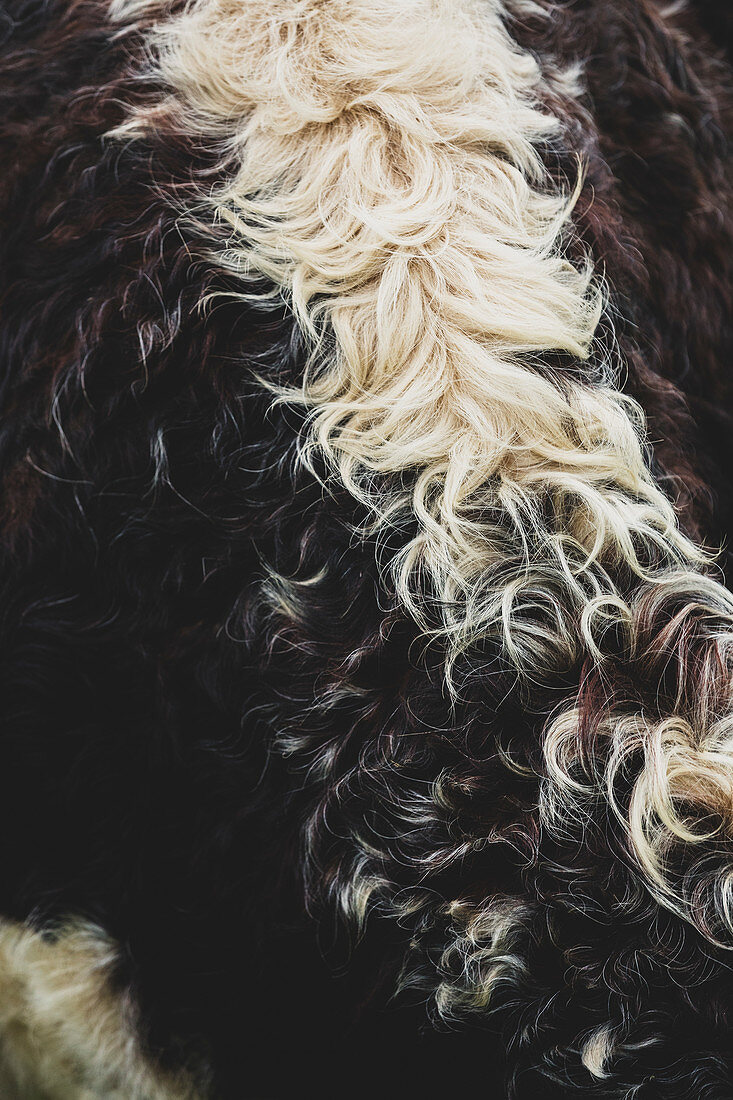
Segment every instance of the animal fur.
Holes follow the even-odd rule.
[[[731,1097],[729,949],[733,946],[731,667],[733,600],[711,551],[730,536],[733,512],[728,482],[733,285],[732,81],[722,5],[550,0],[348,0],[198,0],[190,5],[14,0],[0,48],[0,178],[1,535],[2,826],[17,841],[5,852],[0,900],[12,936],[54,976],[68,972],[63,949],[33,931],[71,917],[100,927],[121,946],[101,977],[94,949],[80,952],[75,981],[105,1003],[98,1033],[71,1040],[21,1007],[22,1026],[45,1036],[35,1068],[24,1033],[2,1032],[7,1070],[63,1097],[70,1042],[95,1095],[176,1096],[374,1095],[437,1095],[469,1088],[490,1097]],[[15,950],[10,985],[34,989]]]
[[[99,1097],[141,1100],[196,1100],[198,1092],[184,1074],[171,1075],[158,1072],[139,1043],[136,1007],[124,990],[115,989],[116,954],[114,947],[98,929],[78,925],[56,928],[52,937],[5,921],[0,929],[0,1027],[2,1031],[2,1094],[7,1100],[52,1097],[60,1100]]]

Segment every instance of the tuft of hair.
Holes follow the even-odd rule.
[[[219,141],[223,158],[234,167],[226,184],[204,198],[231,234],[220,261],[247,279],[264,275],[285,292],[312,348],[301,390],[281,393],[279,399],[302,402],[310,411],[311,431],[301,457],[308,463],[315,447],[386,533],[414,518],[418,528],[390,562],[397,590],[420,626],[447,639],[449,671],[456,654],[497,628],[517,665],[533,663],[509,627],[533,565],[549,558],[561,590],[600,559],[625,560],[641,575],[662,556],[698,558],[677,531],[671,506],[649,476],[640,439],[641,414],[613,385],[607,362],[563,374],[540,368],[540,355],[559,351],[575,361],[588,359],[603,302],[589,265],[574,267],[564,249],[575,194],[550,187],[538,151],[558,133],[558,123],[537,106],[537,64],[510,41],[497,2],[359,2],[259,4],[201,0],[155,27],[150,38],[159,74],[176,92],[187,129]],[[129,137],[156,123],[156,114],[137,113],[116,134]]]

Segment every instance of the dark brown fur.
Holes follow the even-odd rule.
[[[115,144],[102,137],[139,97],[157,94],[134,79],[142,44],[137,32],[113,40],[99,4],[15,1],[0,34],[0,462],[0,688],[2,703],[0,825],[4,837],[0,909],[16,919],[92,916],[122,943],[125,962],[120,978],[141,1000],[149,1048],[165,1059],[212,1063],[217,1097],[513,1095],[528,1100],[572,1096],[731,1100],[733,1085],[729,1040],[733,992],[727,955],[649,899],[615,821],[602,805],[579,835],[551,837],[540,827],[541,731],[555,708],[578,699],[587,754],[594,753],[599,717],[614,707],[659,706],[695,684],[720,681],[705,631],[686,609],[642,590],[634,604],[642,642],[637,662],[629,661],[621,632],[609,631],[604,675],[588,663],[547,673],[533,696],[522,695],[496,646],[471,652],[456,672],[462,692],[457,710],[445,699],[442,652],[419,639],[378,570],[380,550],[352,532],[366,517],[338,485],[327,493],[292,460],[303,426],[297,410],[271,405],[252,372],[297,381],[304,366],[300,338],[286,309],[261,310],[224,298],[202,311],[204,295],[232,287],[210,257],[213,231],[178,217],[195,184],[216,179],[212,153],[169,126],[144,143]],[[731,70],[709,36],[730,23],[722,4],[667,17],[650,1],[544,2],[552,19],[521,17],[512,28],[519,42],[537,53],[549,79],[570,61],[583,61],[585,91],[578,101],[559,90],[547,100],[565,123],[566,145],[546,153],[552,172],[570,178],[581,155],[587,175],[577,214],[582,243],[605,272],[612,298],[599,341],[609,349],[614,332],[628,373],[624,385],[646,408],[656,464],[690,532],[712,544],[731,539],[733,236]],[[517,947],[526,975],[497,994],[494,1017],[453,1033],[428,1032],[424,1001],[453,965],[440,957],[452,934],[448,902],[479,906],[486,897],[520,899],[528,914]],[[343,944],[332,915],[341,892],[362,873],[358,840],[372,846],[367,872],[383,876],[362,944]],[[617,1032],[617,1054],[609,1078],[595,1081],[580,1060],[583,1036],[610,1019]],[[299,590],[297,614],[283,615],[268,570],[299,580],[322,572],[323,581]],[[405,958],[414,962],[415,988],[390,1004]],[[425,807],[419,829],[409,819],[415,806]],[[332,753],[326,776],[311,767]],[[387,916],[408,900],[401,923]]]

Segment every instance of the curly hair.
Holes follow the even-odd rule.
[[[388,1074],[393,1094],[435,1096],[460,1087],[524,1099],[575,1096],[731,1097],[729,949],[733,946],[733,602],[719,549],[733,528],[730,356],[733,352],[733,84],[723,4],[546,0],[193,0],[189,3],[16,0],[0,50],[0,145],[9,168],[0,184],[1,512],[0,678],[2,685],[0,812],[14,843],[4,857],[0,972],[3,1067],[18,1095],[141,1097],[371,1095]]]

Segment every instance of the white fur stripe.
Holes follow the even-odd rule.
[[[633,589],[662,585],[689,593],[689,606],[715,607],[722,629],[708,638],[726,678],[733,606],[729,593],[700,575],[705,556],[680,534],[672,507],[650,475],[644,452],[642,413],[618,391],[612,365],[594,361],[593,339],[602,301],[588,266],[575,268],[564,254],[574,197],[552,189],[541,168],[540,146],[555,139],[559,128],[538,107],[539,74],[534,60],[517,49],[504,28],[499,0],[197,0],[170,18],[162,8],[151,36],[152,74],[170,90],[153,112],[133,114],[116,135],[128,138],[171,123],[218,148],[229,182],[201,201],[231,232],[218,260],[244,278],[264,275],[287,296],[312,348],[302,389],[278,397],[303,403],[312,415],[309,448],[318,447],[346,486],[370,507],[377,530],[409,517],[418,530],[391,562],[395,587],[419,624],[445,640],[449,683],[454,660],[477,639],[498,644],[529,692],[556,682],[586,658],[602,664],[609,621],[623,633],[629,654],[638,643]],[[593,796],[613,800],[613,765],[640,741],[647,756],[633,805],[621,811],[639,868],[662,901],[697,919],[664,878],[664,858],[670,844],[705,844],[693,817],[709,818],[713,801],[726,824],[730,817],[729,698],[706,683],[702,695],[725,709],[696,730],[679,721],[658,729],[629,703],[621,720],[598,732],[599,752],[613,745],[608,769],[593,762]],[[547,752],[550,788],[544,803],[545,821],[554,828],[584,785],[571,774],[581,756],[575,712],[569,711],[549,733]],[[548,352],[562,352],[579,361],[559,378],[537,364]],[[732,923],[726,876],[720,909],[727,928]],[[145,6],[136,0],[116,16],[136,19]],[[682,826],[674,786],[681,782],[687,807]],[[726,732],[701,750],[703,739],[722,722]],[[692,773],[700,775],[704,797],[697,803]]]
[[[425,628],[433,619],[415,589],[426,576],[438,597],[439,628],[458,649],[498,623],[510,656],[523,660],[507,626],[506,589],[485,584],[491,570],[514,557],[516,580],[536,558],[551,558],[559,579],[601,558],[624,557],[642,574],[651,558],[696,556],[676,531],[672,508],[649,478],[639,439],[637,410],[607,383],[557,382],[532,368],[532,357],[551,350],[586,358],[601,306],[588,269],[575,269],[562,251],[573,199],[552,190],[544,178],[536,146],[556,134],[556,124],[536,106],[537,66],[507,36],[496,0],[413,0],[395,5],[391,0],[277,0],[199,0],[178,17],[161,21],[151,35],[159,72],[178,97],[167,104],[187,129],[208,135],[237,166],[228,184],[209,200],[233,234],[220,260],[244,275],[265,275],[286,291],[314,350],[301,393],[284,395],[312,410],[312,439],[330,458],[345,484],[370,505],[381,525],[408,511],[419,519],[419,531],[393,564],[401,596]],[[549,528],[535,502],[548,498],[563,517],[562,532]],[[130,136],[159,121],[157,114],[133,116],[117,133]],[[408,473],[412,488],[387,492],[382,474]],[[498,509],[510,520],[499,533],[481,518]]]

